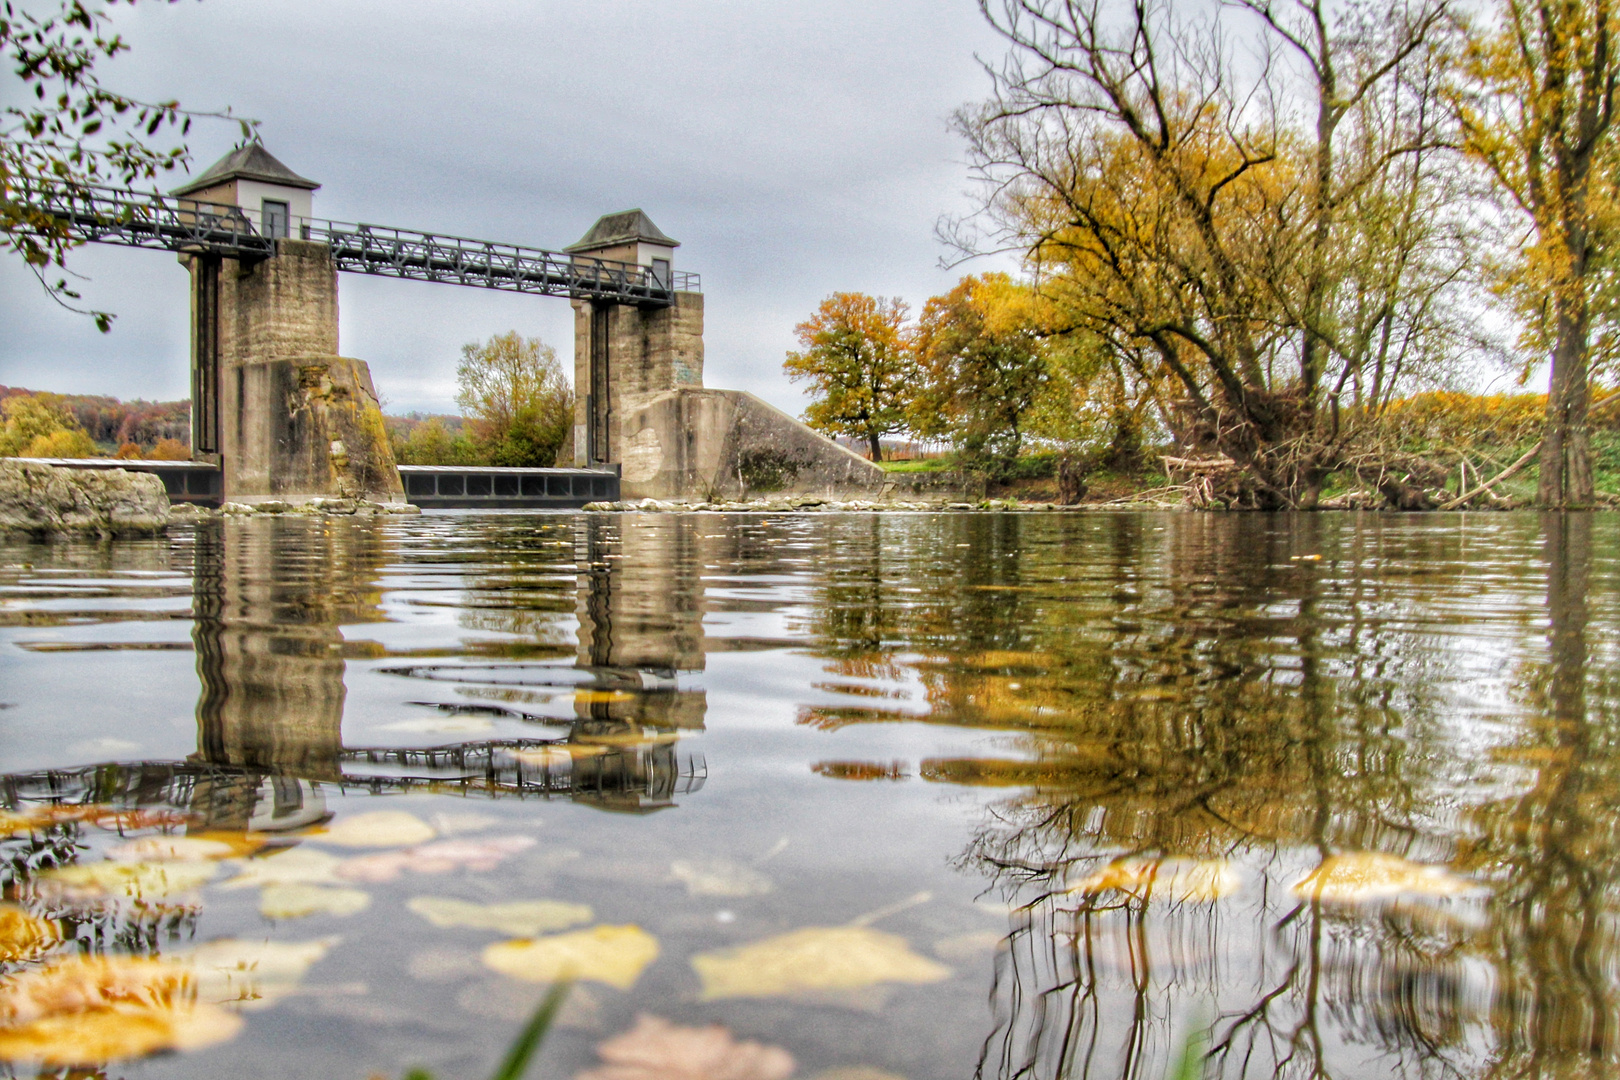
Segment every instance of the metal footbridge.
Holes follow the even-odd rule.
[[[336,269],[348,272],[643,306],[672,305],[675,293],[700,291],[699,276],[599,258],[415,230],[298,217],[288,223],[288,236],[326,244]],[[10,192],[13,198],[64,225],[74,240],[255,261],[273,256],[277,239],[256,228],[250,218],[237,206],[101,186],[35,189],[19,185]]]

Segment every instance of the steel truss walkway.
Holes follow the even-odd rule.
[[[675,292],[700,291],[699,275],[675,271],[662,281],[651,269],[639,265],[520,246],[396,228],[297,218],[291,225],[296,238],[326,243],[337,270],[502,290],[648,306],[671,305]],[[238,207],[105,187],[86,186],[46,191],[14,188],[12,197],[66,224],[71,237],[80,241],[159,249],[253,261],[274,255],[275,239],[262,234]]]

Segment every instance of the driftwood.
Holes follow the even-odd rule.
[[[1472,500],[1482,494],[1494,495],[1492,489],[1495,485],[1512,477],[1522,470],[1535,459],[1543,444],[1539,440],[1533,447],[1507,468],[1492,478],[1440,505],[1438,509],[1445,510],[1454,509]]]

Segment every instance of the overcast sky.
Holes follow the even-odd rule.
[[[965,272],[940,270],[935,221],[968,206],[963,147],[947,128],[951,112],[990,89],[974,55],[996,58],[1003,50],[970,0],[820,0],[812,4],[711,0],[449,2],[445,0],[187,0],[117,9],[117,24],[133,48],[105,71],[115,89],[207,110],[226,106],[261,121],[264,144],[292,169],[317,181],[315,216],[440,231],[554,248],[571,243],[601,214],[638,206],[679,242],[677,268],[701,273],[706,301],[706,384],[747,389],[797,414],[804,399],[780,372],[794,326],[833,290],[904,296],[915,308]],[[91,245],[74,254],[87,302],[119,314],[110,335],[55,307],[14,260],[0,266],[0,383],[37,389],[168,399],[187,396],[187,276],[170,254]],[[544,338],[566,362],[572,355],[571,311],[565,300],[344,274],[340,277],[341,351],[367,361],[390,411],[454,411],[454,364],[461,343],[511,328]],[[238,135],[234,125],[205,122],[190,137],[196,173],[229,150]]]

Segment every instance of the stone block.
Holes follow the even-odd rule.
[[[38,536],[75,535],[109,538],[154,535],[165,531],[169,521],[169,503],[162,481],[154,474],[114,469],[79,469],[54,467],[30,460],[0,460],[0,532],[26,533]]]
[[[232,500],[247,503],[270,499],[300,502],[321,496],[386,502],[403,500],[403,491],[367,365],[355,359],[316,355],[236,364],[221,373],[228,384],[221,398],[233,406],[223,420],[225,489]]]

